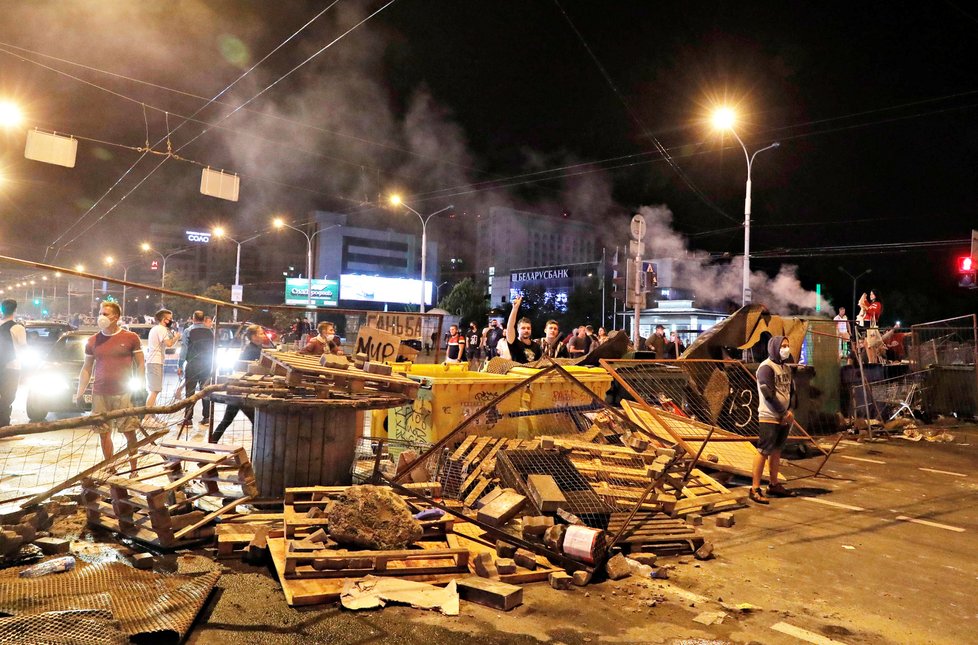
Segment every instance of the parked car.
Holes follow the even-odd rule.
[[[98,332],[91,330],[66,332],[55,342],[47,357],[27,379],[26,411],[29,419],[34,422],[43,421],[50,412],[77,412],[91,410],[92,396],[91,382],[83,397],[83,401],[76,405],[73,401],[73,396],[78,387],[78,377],[85,359],[85,346],[89,339]],[[133,407],[145,405],[146,395],[143,376],[134,376],[130,383]]]
[[[73,330],[73,327],[65,323],[37,320],[39,321],[27,321],[23,322],[26,332],[27,348],[20,355],[21,368],[26,371],[33,370],[44,360],[51,349],[63,333]]]

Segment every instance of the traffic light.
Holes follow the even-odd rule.
[[[624,305],[627,297],[627,288],[629,281],[627,278],[627,268],[624,263],[620,262],[617,248],[611,262],[613,293],[614,299],[620,302]]]
[[[976,288],[976,264],[975,259],[971,256],[958,257],[957,265],[958,273],[958,286],[971,289]]]

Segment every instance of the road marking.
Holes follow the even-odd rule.
[[[855,457],[854,456],[840,455],[841,458],[845,459],[865,462],[879,464],[886,464],[885,461],[867,458]]]
[[[965,532],[966,529],[930,521],[913,518],[901,515],[896,517],[896,520],[909,522],[956,532]]]
[[[816,497],[804,496],[800,496],[799,499],[845,509],[855,511],[863,511],[867,509],[860,507],[823,499]]]
[[[771,626],[771,629],[794,637],[804,641],[818,645],[845,645],[844,643],[826,637],[814,632],[800,628],[785,622],[780,622]]]
[[[919,470],[938,474],[943,474],[961,477],[968,477],[968,475],[966,474],[949,471],[940,470],[921,467],[920,466]]]

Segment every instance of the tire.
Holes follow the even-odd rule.
[[[47,408],[41,406],[29,396],[26,403],[26,412],[28,417],[31,422],[40,422],[45,420],[49,412]]]

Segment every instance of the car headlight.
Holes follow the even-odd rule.
[[[128,390],[131,392],[141,392],[144,388],[144,382],[142,378],[136,377],[131,377],[128,382]]]
[[[69,390],[69,380],[63,375],[53,372],[43,372],[33,375],[30,379],[29,384],[31,388],[41,394],[54,394]]]
[[[218,364],[220,369],[233,369],[236,364],[238,356],[238,352],[230,348],[219,349],[218,358]]]
[[[20,353],[21,366],[27,368],[37,365],[42,359],[42,352],[35,347],[26,347]]]

